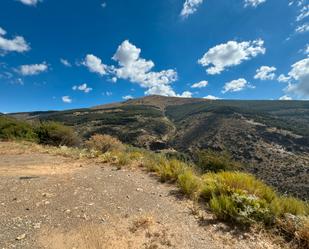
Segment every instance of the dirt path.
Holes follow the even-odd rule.
[[[18,248],[27,249],[45,248],[52,249],[63,249],[140,248],[152,249],[161,248],[199,249],[228,248],[278,248],[262,234],[232,234],[224,224],[212,223],[211,215],[202,223],[193,215],[190,201],[178,199],[175,187],[164,184],[159,184],[155,177],[150,176],[140,170],[117,170],[111,166],[105,165],[98,165],[84,161],[75,161],[68,158],[24,150],[20,151],[14,144],[0,143],[0,249]]]

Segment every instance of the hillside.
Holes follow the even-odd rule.
[[[126,165],[123,169],[116,169],[114,165],[99,163],[91,159],[66,157],[54,152],[54,149],[27,143],[0,142],[0,188],[1,192],[0,219],[0,248],[15,248],[32,249],[37,248],[60,249],[83,249],[146,248],[217,249],[221,248],[232,249],[255,249],[298,248],[295,244],[285,241],[279,236],[270,233],[253,227],[249,230],[241,230],[219,221],[211,212],[203,209],[199,210],[189,199],[183,198],[175,186],[170,184],[160,184],[155,176],[150,177],[146,172]]]
[[[30,120],[52,120],[62,122],[75,128],[85,139],[96,133],[103,133],[115,136],[124,142],[135,146],[148,148],[154,150],[165,150],[182,152],[194,159],[194,155],[197,150],[209,148],[220,151],[228,150],[234,158],[246,163],[246,170],[254,174],[268,183],[276,187],[280,192],[289,193],[309,200],[309,101],[241,101],[192,99],[151,96],[144,98],[131,100],[124,102],[76,110],[22,113],[10,114],[15,117]]]

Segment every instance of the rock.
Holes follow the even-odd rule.
[[[35,223],[33,227],[35,228],[33,229],[40,229],[41,227],[41,223]]]
[[[143,192],[143,189],[141,188],[137,188],[136,191],[141,192]]]
[[[16,240],[22,240],[26,238],[26,234],[22,234],[18,236],[17,235]]]

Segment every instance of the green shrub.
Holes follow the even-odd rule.
[[[275,199],[274,199],[271,204],[271,209],[274,214],[279,217],[281,217],[285,214],[289,214],[301,216],[302,215],[309,215],[309,207],[308,203],[305,202],[300,200],[293,197],[279,197]]]
[[[149,172],[158,172],[159,170],[159,166],[163,164],[165,164],[164,163],[166,159],[163,155],[159,154],[157,154],[150,152],[145,152],[142,164]]]
[[[230,194],[232,195],[225,195],[215,196],[211,199],[210,203],[210,207],[215,214],[220,219],[231,221],[244,225],[248,225],[257,221],[262,221],[265,223],[269,223],[273,221],[273,217],[272,217],[267,205],[266,201],[259,198],[253,195],[241,194],[235,193]]]
[[[240,163],[232,159],[231,155],[227,152],[218,152],[211,150],[202,150],[204,151],[200,151],[196,154],[197,160],[196,158],[196,162],[198,169],[202,171],[203,173],[208,172],[212,172],[231,171],[240,170],[242,166]]]
[[[237,193],[244,193],[250,195],[254,195],[269,202],[269,203],[276,198],[276,193],[272,190],[273,189],[262,182],[258,180],[252,175],[246,173],[236,172],[221,172],[216,174],[213,173],[209,173],[203,176],[202,198],[208,199],[210,195],[209,193],[213,193],[217,195],[224,194],[228,194],[236,192]]]
[[[240,224],[249,224],[255,222],[263,222],[267,224],[274,222],[276,216],[273,211],[271,203],[278,197],[272,189],[262,182],[258,180],[253,176],[245,173],[235,172],[221,172],[219,173],[208,173],[202,177],[202,183],[200,197],[205,200],[210,202],[210,207],[219,218],[222,219],[236,222]]]
[[[40,144],[44,144],[54,146],[60,146],[64,145],[69,146],[74,146],[78,145],[79,141],[78,137],[75,133],[72,128],[63,125],[59,123],[50,121],[51,122],[43,122],[37,125],[35,129],[35,131],[38,137],[38,141]]]
[[[170,160],[166,159],[161,161],[157,168],[157,172],[162,182],[168,181],[172,181],[173,182],[177,181],[179,175],[183,173],[187,167],[187,165],[175,159]]]
[[[131,162],[131,160],[129,154],[127,154],[127,153],[123,151],[124,152],[118,152],[116,155],[117,160],[116,161],[117,166],[120,168],[123,166],[128,166]]]
[[[87,139],[86,144],[85,142],[87,148],[99,151],[103,153],[105,153],[109,151],[124,151],[125,149],[125,147],[123,143],[116,138],[113,137],[109,135],[105,135],[95,134],[97,135],[93,135],[88,141]]]
[[[5,117],[1,116],[0,119],[0,139],[3,140],[22,140],[33,141],[37,141],[37,136],[32,127],[31,124],[28,123],[24,121],[17,120],[13,118]]]
[[[201,185],[201,181],[200,178],[193,173],[192,170],[188,169],[186,171],[178,176],[178,184],[182,192],[190,197],[194,198],[194,199],[198,198],[200,190]]]

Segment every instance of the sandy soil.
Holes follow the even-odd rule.
[[[118,170],[108,165],[99,165],[89,161],[80,161],[38,152],[34,148],[28,149],[13,143],[0,143],[0,249],[18,248],[27,249],[45,248],[52,249],[108,249],[143,248],[150,249],[163,248],[198,249],[205,248],[209,249],[220,248],[281,248],[274,243],[274,239],[262,233],[254,233],[236,232],[224,224],[216,222],[211,214],[203,213],[204,220],[200,220],[201,214],[193,213],[192,203],[181,197],[174,186],[159,183],[155,177],[148,174],[139,169],[132,170],[126,169]]]

